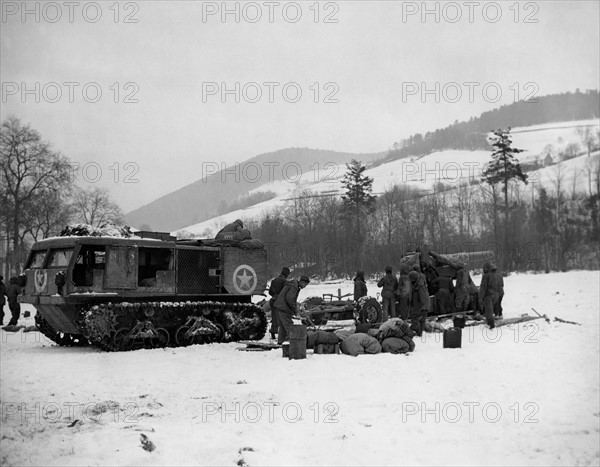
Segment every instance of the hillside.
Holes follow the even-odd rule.
[[[563,121],[573,121],[599,118],[600,94],[597,90],[588,90],[583,93],[578,90],[574,94],[570,92],[537,97],[529,101],[518,101],[483,113],[478,117],[472,117],[469,121],[455,122],[451,125],[425,134],[415,134],[394,144],[392,149],[386,157],[385,161],[393,160],[411,155],[423,155],[447,149],[464,149],[468,150],[487,149],[486,135],[489,131],[510,126],[515,127],[528,127]]]
[[[367,162],[383,157],[385,153],[365,154],[357,154],[305,148],[289,148],[259,155],[232,167],[221,167],[215,162],[199,161],[198,172],[199,177],[197,181],[164,196],[127,214],[124,219],[126,223],[137,228],[145,224],[158,231],[171,231],[207,220],[218,214],[219,207],[223,208],[223,201],[229,203],[269,183],[275,183],[284,179],[292,179],[316,173],[328,164],[342,165],[354,158]]]
[[[454,187],[472,177],[478,179],[484,166],[490,160],[491,150],[470,150],[448,150],[434,152],[425,156],[416,156],[390,161],[369,169],[364,173],[374,179],[373,188],[375,193],[381,193],[393,184],[404,184],[430,194],[438,182]],[[318,177],[314,171],[306,174],[297,181],[278,181],[265,184],[255,190],[267,190],[277,193],[277,197],[261,203],[185,227],[174,232],[175,235],[197,235],[209,237],[215,234],[222,226],[236,218],[244,220],[256,219],[269,212],[282,209],[293,198],[308,190],[316,194],[343,194],[340,182],[345,170],[343,164],[320,171]],[[581,138],[576,129],[590,126],[597,130],[600,124],[598,119],[563,122],[516,128],[512,130],[514,146],[526,150],[519,159],[524,163],[542,160],[546,155],[544,151],[547,145],[552,145],[555,151],[561,151],[570,143],[582,143]],[[565,185],[584,192],[589,188],[584,171],[589,158],[583,154],[575,158],[530,172],[533,187],[537,182],[552,190],[557,170],[561,170]],[[591,159],[599,157],[597,153]]]

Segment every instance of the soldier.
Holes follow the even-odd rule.
[[[462,312],[467,310],[469,303],[469,274],[465,263],[460,260],[457,264],[458,268],[457,272],[455,292],[455,307],[457,312]]]
[[[0,275],[0,325],[4,325],[3,321],[5,313],[4,312],[4,306],[6,302],[5,299],[6,291],[6,287],[3,281],[3,277],[4,276]]]
[[[236,219],[233,223],[228,224],[221,229],[216,235],[215,238],[217,240],[225,239],[226,240],[234,240],[234,233],[243,231],[243,223],[240,219]]]
[[[440,314],[452,313],[454,309],[451,299],[451,293],[455,290],[451,278],[447,276],[439,276],[433,281],[437,289],[435,296],[435,300],[437,308],[437,312]]]
[[[396,295],[398,299],[399,311],[400,318],[407,320],[409,316],[410,308],[410,302],[412,293],[412,289],[411,282],[409,276],[410,270],[408,264],[402,264],[400,271],[400,276],[398,288],[396,292]]]
[[[7,287],[6,294],[8,298],[8,302],[10,310],[12,315],[8,325],[11,326],[17,325],[18,320],[20,317],[20,305],[17,300],[17,296],[18,296],[20,292],[20,288],[18,284],[18,278],[15,276],[10,278],[9,282],[9,286]]]
[[[308,285],[310,281],[308,277],[303,275],[298,281],[294,280],[288,281],[282,289],[274,303],[273,308],[278,315],[278,322],[279,326],[278,331],[278,344],[281,344],[289,339],[289,331],[293,323],[292,318],[297,312],[297,298],[300,290]]]
[[[395,293],[398,287],[398,280],[392,273],[392,268],[388,266],[385,269],[386,275],[378,281],[377,286],[382,288],[381,294],[383,301],[383,322],[387,321],[389,317],[388,311],[393,319],[396,317],[395,304]]]
[[[419,275],[425,286],[428,287],[428,283],[426,275],[423,273],[419,264],[414,264],[412,268],[412,270],[417,272]]]
[[[364,275],[364,271],[357,271],[356,276],[354,279],[354,301],[356,301],[363,296],[367,296],[368,292]]]
[[[421,337],[425,326],[426,319],[430,306],[429,295],[425,284],[417,271],[412,270],[409,274],[409,278],[412,286],[412,310],[411,315],[415,314],[419,316],[417,336]]]
[[[492,272],[490,263],[484,263],[483,270],[484,274],[482,278],[479,290],[479,302],[480,306],[485,312],[486,321],[490,328],[495,328],[494,317],[494,306],[498,297],[498,280],[496,275]]]
[[[271,296],[269,303],[271,310],[271,325],[270,329],[271,339],[275,340],[275,336],[278,330],[278,318],[277,313],[273,306],[279,294],[285,285],[285,284],[290,273],[290,269],[286,267],[283,267],[280,276],[272,280],[268,291]]]
[[[502,273],[499,271],[497,271],[497,266],[493,263],[491,263],[491,270],[496,276],[498,283],[498,297],[496,302],[494,306],[494,316],[500,319],[504,318],[503,317],[503,310],[501,305],[504,294],[504,282]]]

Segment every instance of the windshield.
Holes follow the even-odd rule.
[[[52,251],[52,255],[50,261],[48,265],[49,268],[56,267],[64,267],[68,266],[70,260],[74,249],[58,249]]]
[[[45,249],[40,251],[37,251],[33,252],[33,253],[27,267],[28,268],[38,269],[42,267],[46,253]]]

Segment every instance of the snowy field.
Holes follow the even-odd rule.
[[[462,349],[443,349],[440,334],[429,334],[418,340],[415,352],[408,356],[383,354],[355,357],[308,353],[307,360],[283,360],[280,352],[239,352],[235,343],[105,354],[95,348],[60,348],[36,333],[1,333],[1,465],[430,465],[598,465],[600,461],[599,326],[599,272],[579,271],[565,273],[512,275],[506,278],[505,317],[519,316],[534,307],[542,314],[578,322],[581,326],[540,320],[488,332],[482,325],[464,332]],[[308,285],[299,298],[326,292],[351,292],[351,281]],[[153,450],[142,449],[142,437],[152,443]],[[369,292],[374,296],[379,289],[370,281]],[[24,318],[18,324],[31,325],[33,318]]]

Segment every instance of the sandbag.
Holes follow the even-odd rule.
[[[382,347],[382,351],[388,353],[397,354],[401,354],[410,352],[410,348],[409,343],[402,339],[397,337],[389,337],[384,339],[381,345]]]
[[[252,236],[249,230],[245,229],[240,230],[233,233],[233,239],[237,241],[242,241],[247,240],[252,238]]]
[[[320,331],[316,331],[316,344],[335,344],[339,343],[340,339],[335,333],[319,330]]]
[[[264,244],[261,240],[257,239],[248,239],[239,242],[239,247],[243,249],[264,249]]]
[[[307,346],[306,344],[307,349],[313,349],[316,347],[317,343],[317,332],[315,331],[307,331]]]
[[[355,333],[343,340],[340,346],[341,351],[345,354],[355,356],[362,354],[375,354],[380,353],[382,349],[378,340],[363,333]]]
[[[341,341],[345,340],[349,336],[354,334],[354,332],[350,330],[344,329],[340,329],[333,332],[336,334],[340,340]]]
[[[380,326],[379,329],[378,339],[381,341],[389,337],[395,337],[402,338],[406,337],[411,338],[415,336],[415,332],[411,329],[409,323],[399,318],[391,318]]]

